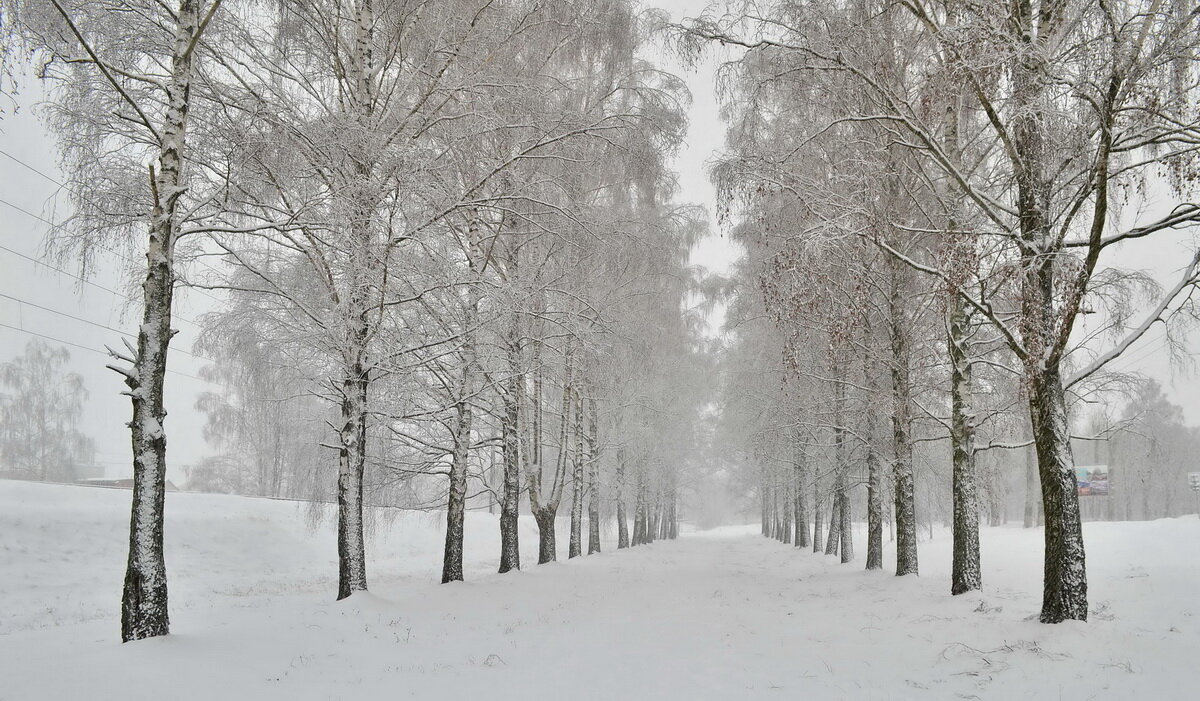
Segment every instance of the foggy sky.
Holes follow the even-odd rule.
[[[98,289],[97,285],[125,294],[131,293],[121,259],[113,255],[98,261],[87,285],[0,249],[0,326],[0,360],[8,360],[21,352],[34,332],[72,343],[70,370],[81,374],[90,393],[81,429],[96,440],[98,459],[111,477],[128,476],[132,470],[127,422],[131,409],[117,374],[103,367],[108,360],[101,351],[106,344],[120,347],[120,334],[97,325],[132,332],[137,323],[129,303],[119,295]],[[27,80],[15,113],[8,104],[0,118],[0,246],[34,258],[41,258],[50,226],[36,217],[61,222],[69,205],[69,197],[59,185],[16,162],[13,157],[58,180],[53,142],[37,122],[32,109],[39,96],[38,88]],[[691,70],[666,53],[660,57],[664,67],[684,77],[693,94],[688,141],[674,163],[679,174],[679,201],[701,203],[711,208],[715,191],[705,175],[705,165],[724,138],[712,86],[719,55],[711,55]],[[172,354],[167,384],[168,477],[180,484],[184,478],[183,469],[210,452],[201,434],[205,417],[194,409],[197,393],[213,387],[193,377],[204,362],[177,351]],[[1182,406],[1189,423],[1200,423],[1200,383],[1194,374],[1171,369],[1161,330],[1158,326],[1112,366],[1118,370],[1143,372],[1160,380],[1172,401]],[[1107,263],[1149,271],[1166,286],[1190,257],[1191,235],[1170,233],[1149,241],[1138,241],[1108,256]],[[711,235],[692,252],[692,263],[723,273],[739,252],[713,221]],[[214,304],[210,296],[182,288],[176,296],[176,314],[192,320]],[[661,0],[655,4],[670,11],[675,19],[698,13],[706,3],[686,0]],[[190,352],[196,327],[181,320],[172,348]],[[1142,213],[1133,208],[1122,213],[1128,223],[1149,217],[1163,205],[1152,197]],[[47,261],[71,273],[78,273],[77,263]],[[87,320],[92,324],[36,308],[34,304]],[[720,326],[720,309],[710,325]]]

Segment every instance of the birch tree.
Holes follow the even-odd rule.
[[[134,481],[129,555],[122,599],[122,641],[165,635],[169,629],[166,571],[162,550],[166,460],[164,385],[172,327],[172,301],[181,270],[179,247],[184,237],[201,229],[205,216],[211,214],[205,193],[191,187],[190,122],[199,121],[193,89],[202,39],[222,1],[181,0],[176,6],[130,0],[110,6],[67,0],[12,0],[4,3],[6,40],[27,46],[42,78],[56,87],[43,115],[57,138],[74,212],[65,225],[67,239],[61,243],[81,256],[85,270],[93,252],[112,240],[122,246],[142,235],[146,263],[136,274],[142,279],[141,319],[136,344],[110,351],[115,361],[111,367],[123,376],[132,404],[131,431]]]

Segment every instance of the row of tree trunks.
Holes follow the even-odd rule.
[[[634,546],[650,544],[657,539],[676,539],[679,533],[677,495],[674,485],[656,491],[652,501],[651,490],[642,471],[639,469],[635,500],[634,524],[629,545]],[[619,533],[624,526],[623,511],[623,500],[618,498],[617,504]],[[618,548],[626,547],[619,544]]]

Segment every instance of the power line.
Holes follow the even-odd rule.
[[[0,155],[4,156],[35,173],[41,176],[47,180],[63,188],[67,187],[66,184],[54,178],[43,171],[20,159],[3,149],[0,149]]]
[[[0,197],[0,203],[46,224],[53,230],[63,230],[62,225],[49,220],[42,216]],[[114,249],[92,242],[92,246],[110,253],[130,263],[138,264],[138,261]],[[199,288],[192,287],[191,289],[200,295],[220,304],[223,301]],[[219,275],[221,271],[202,261],[194,261],[198,264]]]
[[[35,332],[16,326],[14,326],[0,322],[0,328],[5,328],[65,345],[102,355],[111,358],[111,355],[107,352],[52,336]],[[166,372],[196,380],[210,384],[216,384],[211,381],[197,376],[171,369],[167,369]]]
[[[31,301],[16,297],[0,292],[0,297],[12,300],[21,305],[26,305],[99,328],[114,332],[129,338],[136,338],[135,335],[107,325],[65,312],[41,305]],[[197,359],[216,364],[215,360],[189,352],[180,348],[169,347],[169,350],[179,352]]]
[[[127,301],[136,301],[132,297],[94,282],[75,274],[44,262],[38,259],[7,247],[0,245],[0,251],[4,251],[73,279],[90,286],[118,297]],[[200,327],[200,323],[177,313],[173,313],[172,318]]]

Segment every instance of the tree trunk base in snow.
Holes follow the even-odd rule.
[[[538,564],[545,564],[556,561],[557,557],[556,547],[555,514],[551,513],[534,514],[539,530],[539,555]]]

